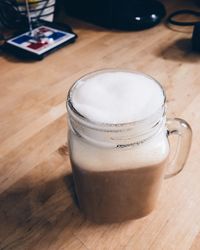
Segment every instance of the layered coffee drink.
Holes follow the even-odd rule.
[[[69,140],[70,156],[76,191],[81,211],[90,219],[96,222],[101,223],[120,222],[126,220],[139,218],[146,215],[153,210],[161,187],[169,152],[169,143],[166,135],[165,118],[165,97],[161,86],[154,80],[146,75],[124,71],[101,71],[88,75],[77,81],[70,91],[68,96],[69,130]]]

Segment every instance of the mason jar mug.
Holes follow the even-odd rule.
[[[69,131],[68,136],[71,163],[76,192],[80,208],[86,217],[98,223],[113,222],[119,222],[130,219],[134,219],[142,217],[151,212],[154,208],[164,179],[175,175],[181,171],[186,161],[190,149],[192,134],[191,129],[188,123],[181,119],[166,119],[166,100],[164,90],[158,82],[149,76],[141,73],[118,69],[114,70],[103,70],[91,73],[78,80],[71,88],[68,94],[67,104]],[[101,79],[106,82],[106,74],[110,74],[114,82],[117,77],[125,77],[125,73],[129,74],[129,81],[131,81],[131,73],[139,79],[142,77],[152,81],[159,90],[162,97],[162,101],[157,109],[149,115],[142,119],[125,122],[102,122],[95,119],[95,108],[94,111],[94,118],[89,117],[83,112],[85,104],[80,102],[81,108],[77,108],[75,95],[80,89],[84,87],[86,91],[90,91],[90,85],[87,86],[88,82],[95,80],[97,76],[101,85]],[[168,139],[172,136],[178,138],[175,140],[176,145],[171,146]],[[112,102],[113,108],[118,107],[119,103]],[[87,94],[83,92],[83,99],[87,98]],[[124,114],[119,112],[118,117]],[[102,103],[105,99],[101,97]],[[127,86],[126,91],[130,91]],[[127,113],[130,110],[126,108]]]

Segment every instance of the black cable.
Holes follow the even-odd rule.
[[[176,11],[169,15],[169,17],[167,19],[167,23],[168,23],[179,26],[191,26],[196,25],[194,24],[198,23],[198,21],[188,22],[177,21],[173,18],[175,17],[187,14],[197,17],[200,17],[200,12],[192,10],[186,10],[188,9],[183,10],[180,10]]]
[[[190,10],[184,9],[186,10],[181,10],[174,12],[171,14],[169,16],[166,21],[167,21],[167,23],[179,26],[194,26],[194,28],[192,36],[192,47],[193,51],[198,52],[200,52],[200,20],[198,21],[192,21],[188,22],[182,21],[177,21],[174,19],[175,17],[187,14],[197,17],[200,17],[200,12],[192,10]]]

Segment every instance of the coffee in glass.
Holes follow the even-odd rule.
[[[75,83],[69,91],[67,103],[69,127],[69,141],[70,157],[73,173],[76,191],[80,207],[83,213],[90,219],[98,223],[119,222],[126,220],[139,218],[146,215],[152,211],[155,206],[164,176],[170,176],[179,172],[182,168],[187,158],[191,142],[191,130],[188,124],[184,121],[180,119],[170,120],[166,123],[165,106],[165,94],[160,84],[152,78],[144,74],[130,71],[116,69],[118,70],[103,70],[91,73],[83,77]],[[173,161],[173,163],[169,163],[170,146],[167,136],[175,133],[178,137],[178,149]],[[173,164],[173,172],[169,173],[167,171],[169,164]]]

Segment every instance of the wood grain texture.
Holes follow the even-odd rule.
[[[149,250],[200,250],[200,170],[199,166],[200,158],[199,150],[200,144],[200,55],[191,52],[191,28],[182,28],[182,33],[168,28],[163,24],[152,29],[141,32],[127,32],[111,31],[75,20],[64,18],[67,23],[71,24],[79,37],[76,43],[60,50],[39,62],[22,62],[1,53],[0,58],[0,112],[1,116],[0,123],[0,250],[44,250],[48,249],[91,250]],[[164,182],[156,209],[148,216],[138,220],[109,225],[96,225],[86,220],[77,208],[67,146],[67,128],[65,103],[67,92],[73,82],[85,73],[102,68],[111,68],[114,67],[125,68],[141,71],[151,75],[160,81],[166,90],[168,107],[168,116],[185,118],[191,125],[194,133],[192,147],[189,159],[183,172],[176,176]],[[192,1],[181,1],[163,0],[167,6],[169,12],[178,8],[195,8]]]

